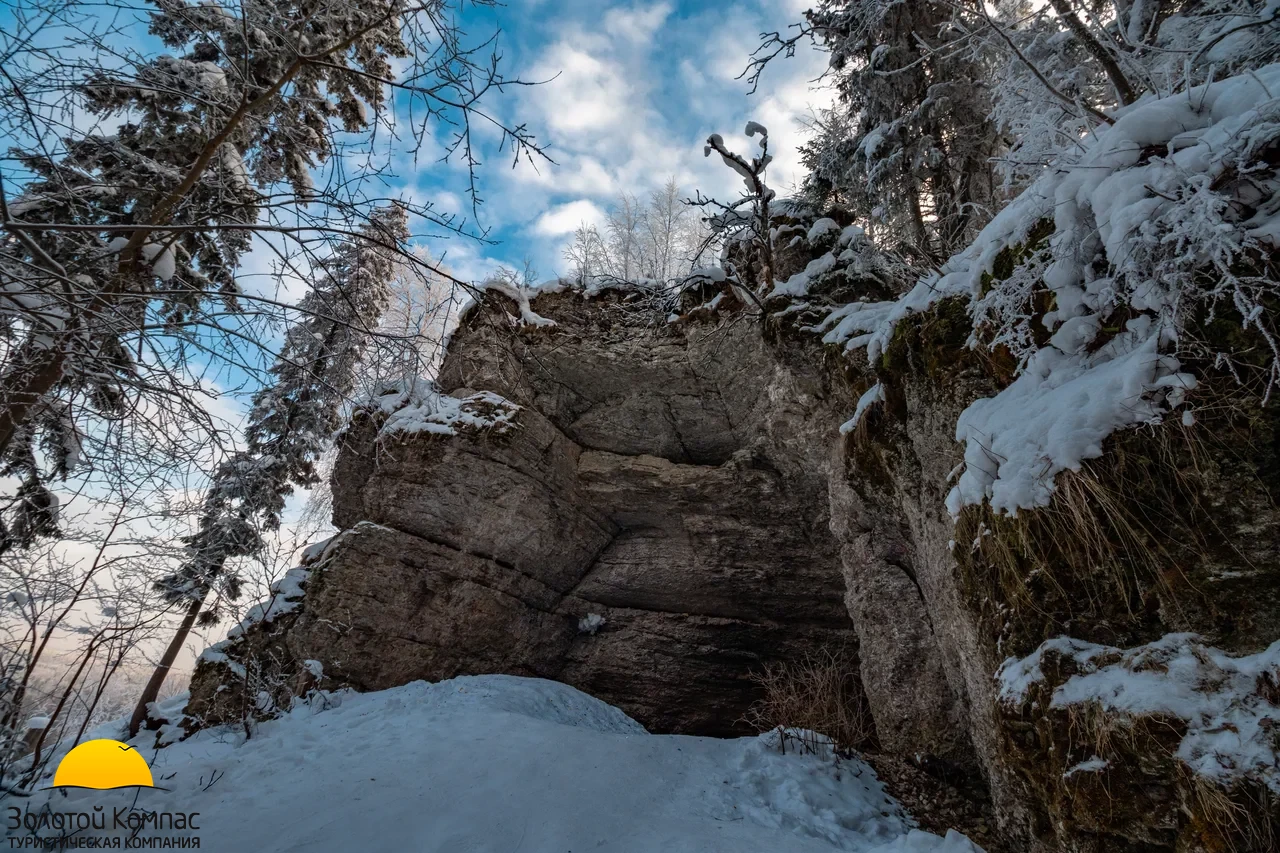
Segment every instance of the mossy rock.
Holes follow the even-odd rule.
[[[882,377],[898,382],[921,377],[944,387],[962,375],[982,377],[990,383],[992,393],[1012,382],[1017,368],[1017,362],[1002,345],[993,350],[968,345],[973,331],[968,298],[964,296],[952,296],[937,302],[927,311],[907,316],[896,324],[891,339],[881,354],[878,367]]]
[[[1043,217],[1033,226],[1025,241],[1014,246],[1007,247],[998,254],[993,264],[991,272],[982,274],[980,286],[980,294],[985,297],[998,283],[1009,279],[1017,268],[1029,258],[1047,247],[1048,241],[1054,232],[1055,226],[1052,217]]]

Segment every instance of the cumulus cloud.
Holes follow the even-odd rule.
[[[613,36],[638,44],[645,43],[653,39],[672,11],[670,3],[663,2],[647,6],[643,5],[610,9],[605,15],[603,21],[603,30]]]
[[[604,223],[606,216],[605,211],[588,199],[580,199],[553,207],[541,215],[534,224],[533,229],[537,234],[553,237],[572,233],[582,223],[593,224],[598,226]]]
[[[550,46],[535,67],[535,77],[549,81],[532,90],[531,101],[537,106],[543,125],[562,134],[604,130],[624,122],[629,105],[634,106],[635,92],[625,78],[623,68],[564,41]]]
[[[824,55],[802,49],[794,59],[777,61],[767,72],[756,95],[739,77],[762,31],[782,30],[801,17],[806,0],[742,0],[727,17],[722,6],[677,6],[670,2],[601,3],[595,0],[508,4],[496,18],[505,27],[503,54],[510,70],[541,85],[511,90],[487,103],[509,121],[526,124],[547,146],[556,163],[508,167],[493,152],[500,139],[492,136],[482,179],[481,225],[502,244],[494,247],[454,240],[447,247],[462,274],[530,257],[545,276],[561,268],[564,240],[581,221],[598,223],[621,191],[642,197],[672,176],[689,195],[696,189],[730,199],[736,196],[742,183],[716,159],[704,160],[702,150],[707,135],[720,132],[738,151],[756,150],[741,133],[748,119],[769,126],[774,160],[769,175],[772,185],[784,194],[803,176],[797,147],[806,139],[799,118],[831,102],[830,92],[810,87],[825,66]],[[411,180],[424,198],[438,192],[442,210],[468,209],[460,168],[419,160]]]

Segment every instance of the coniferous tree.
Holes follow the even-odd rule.
[[[187,539],[188,558],[178,571],[160,581],[158,586],[169,602],[186,604],[184,617],[141,697],[130,722],[130,734],[136,733],[195,622],[209,623],[218,619],[219,606],[204,607],[210,592],[232,601],[240,595],[240,580],[229,561],[256,554],[264,547],[262,532],[279,528],[286,500],[296,487],[308,488],[318,483],[317,464],[341,424],[343,405],[355,389],[359,371],[387,305],[400,247],[408,237],[403,209],[395,205],[376,211],[360,237],[337,247],[322,269],[312,289],[298,304],[300,319],[287,332],[282,349],[270,371],[271,381],[254,395],[245,433],[245,448],[224,462],[217,470],[205,496],[197,532]]]
[[[243,364],[230,349],[244,344],[242,319],[276,307],[237,284],[237,270],[254,241],[268,240],[297,271],[315,262],[315,247],[359,229],[379,202],[364,181],[343,175],[317,184],[313,174],[349,146],[363,144],[389,106],[389,88],[426,123],[441,120],[462,128],[452,143],[474,175],[477,162],[469,130],[488,119],[519,154],[534,151],[528,131],[493,120],[478,106],[482,94],[505,86],[496,62],[464,45],[451,0],[154,0],[147,27],[166,52],[119,54],[71,11],[59,12],[74,35],[64,47],[88,55],[65,67],[38,50],[8,54],[0,103],[5,125],[23,130],[9,178],[0,187],[0,467],[23,480],[22,492],[0,509],[0,549],[56,530],[56,506],[45,482],[66,472],[84,438],[105,422],[123,422],[142,409],[163,409],[195,421],[207,417],[190,381],[206,354]],[[463,226],[425,204],[407,205],[412,216],[458,232]],[[85,133],[47,118],[60,112],[88,113],[98,124]]]
[[[928,257],[939,259],[958,249],[984,223],[992,201],[991,158],[998,149],[996,132],[986,117],[990,112],[989,92],[979,84],[985,69],[959,41],[964,36],[952,4],[927,0],[824,0],[806,14],[812,37],[830,53],[829,63],[840,102],[819,120],[823,131],[803,152],[809,172],[804,184],[805,193],[817,206],[836,200],[892,233],[906,237],[905,243]]]

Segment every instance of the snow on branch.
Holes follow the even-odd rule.
[[[748,233],[746,241],[752,243],[762,269],[761,282],[766,293],[773,283],[773,254],[770,205],[776,194],[764,181],[764,173],[773,159],[768,150],[769,138],[767,129],[757,122],[748,121],[744,132],[750,138],[758,137],[759,155],[749,158],[728,149],[721,134],[710,134],[704,149],[704,156],[710,157],[713,152],[719,154],[723,162],[743,179],[745,187],[744,195],[733,203],[725,203],[698,193],[689,203],[696,206],[718,210],[704,219],[715,232],[721,234]]]

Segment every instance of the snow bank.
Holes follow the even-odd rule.
[[[1193,634],[1170,634],[1152,643],[1125,650],[1064,637],[1048,640],[1026,659],[1009,658],[997,673],[1000,701],[1016,705],[1025,701],[1032,686],[1044,681],[1043,662],[1046,653],[1072,660],[1080,671],[1053,690],[1051,708],[1095,704],[1110,713],[1135,717],[1158,715],[1181,719],[1187,727],[1176,756],[1197,774],[1227,786],[1244,778],[1260,782],[1280,794],[1280,759],[1274,732],[1280,724],[1280,707],[1275,702],[1280,676],[1280,640],[1255,655],[1233,657],[1204,643]],[[1107,762],[1097,757],[1072,768],[1072,772],[1099,771]]]
[[[50,802],[61,812],[86,810],[93,805],[147,809],[200,812],[200,849],[218,851],[413,851],[500,850],[683,853],[981,853],[955,832],[944,839],[918,830],[865,763],[780,753],[764,738],[720,739],[652,735],[617,709],[554,681],[481,675],[428,684],[420,682],[381,692],[328,694],[258,728],[250,741],[239,728],[212,729],[155,752],[143,737],[135,741],[168,791],[40,791],[29,808]]]

